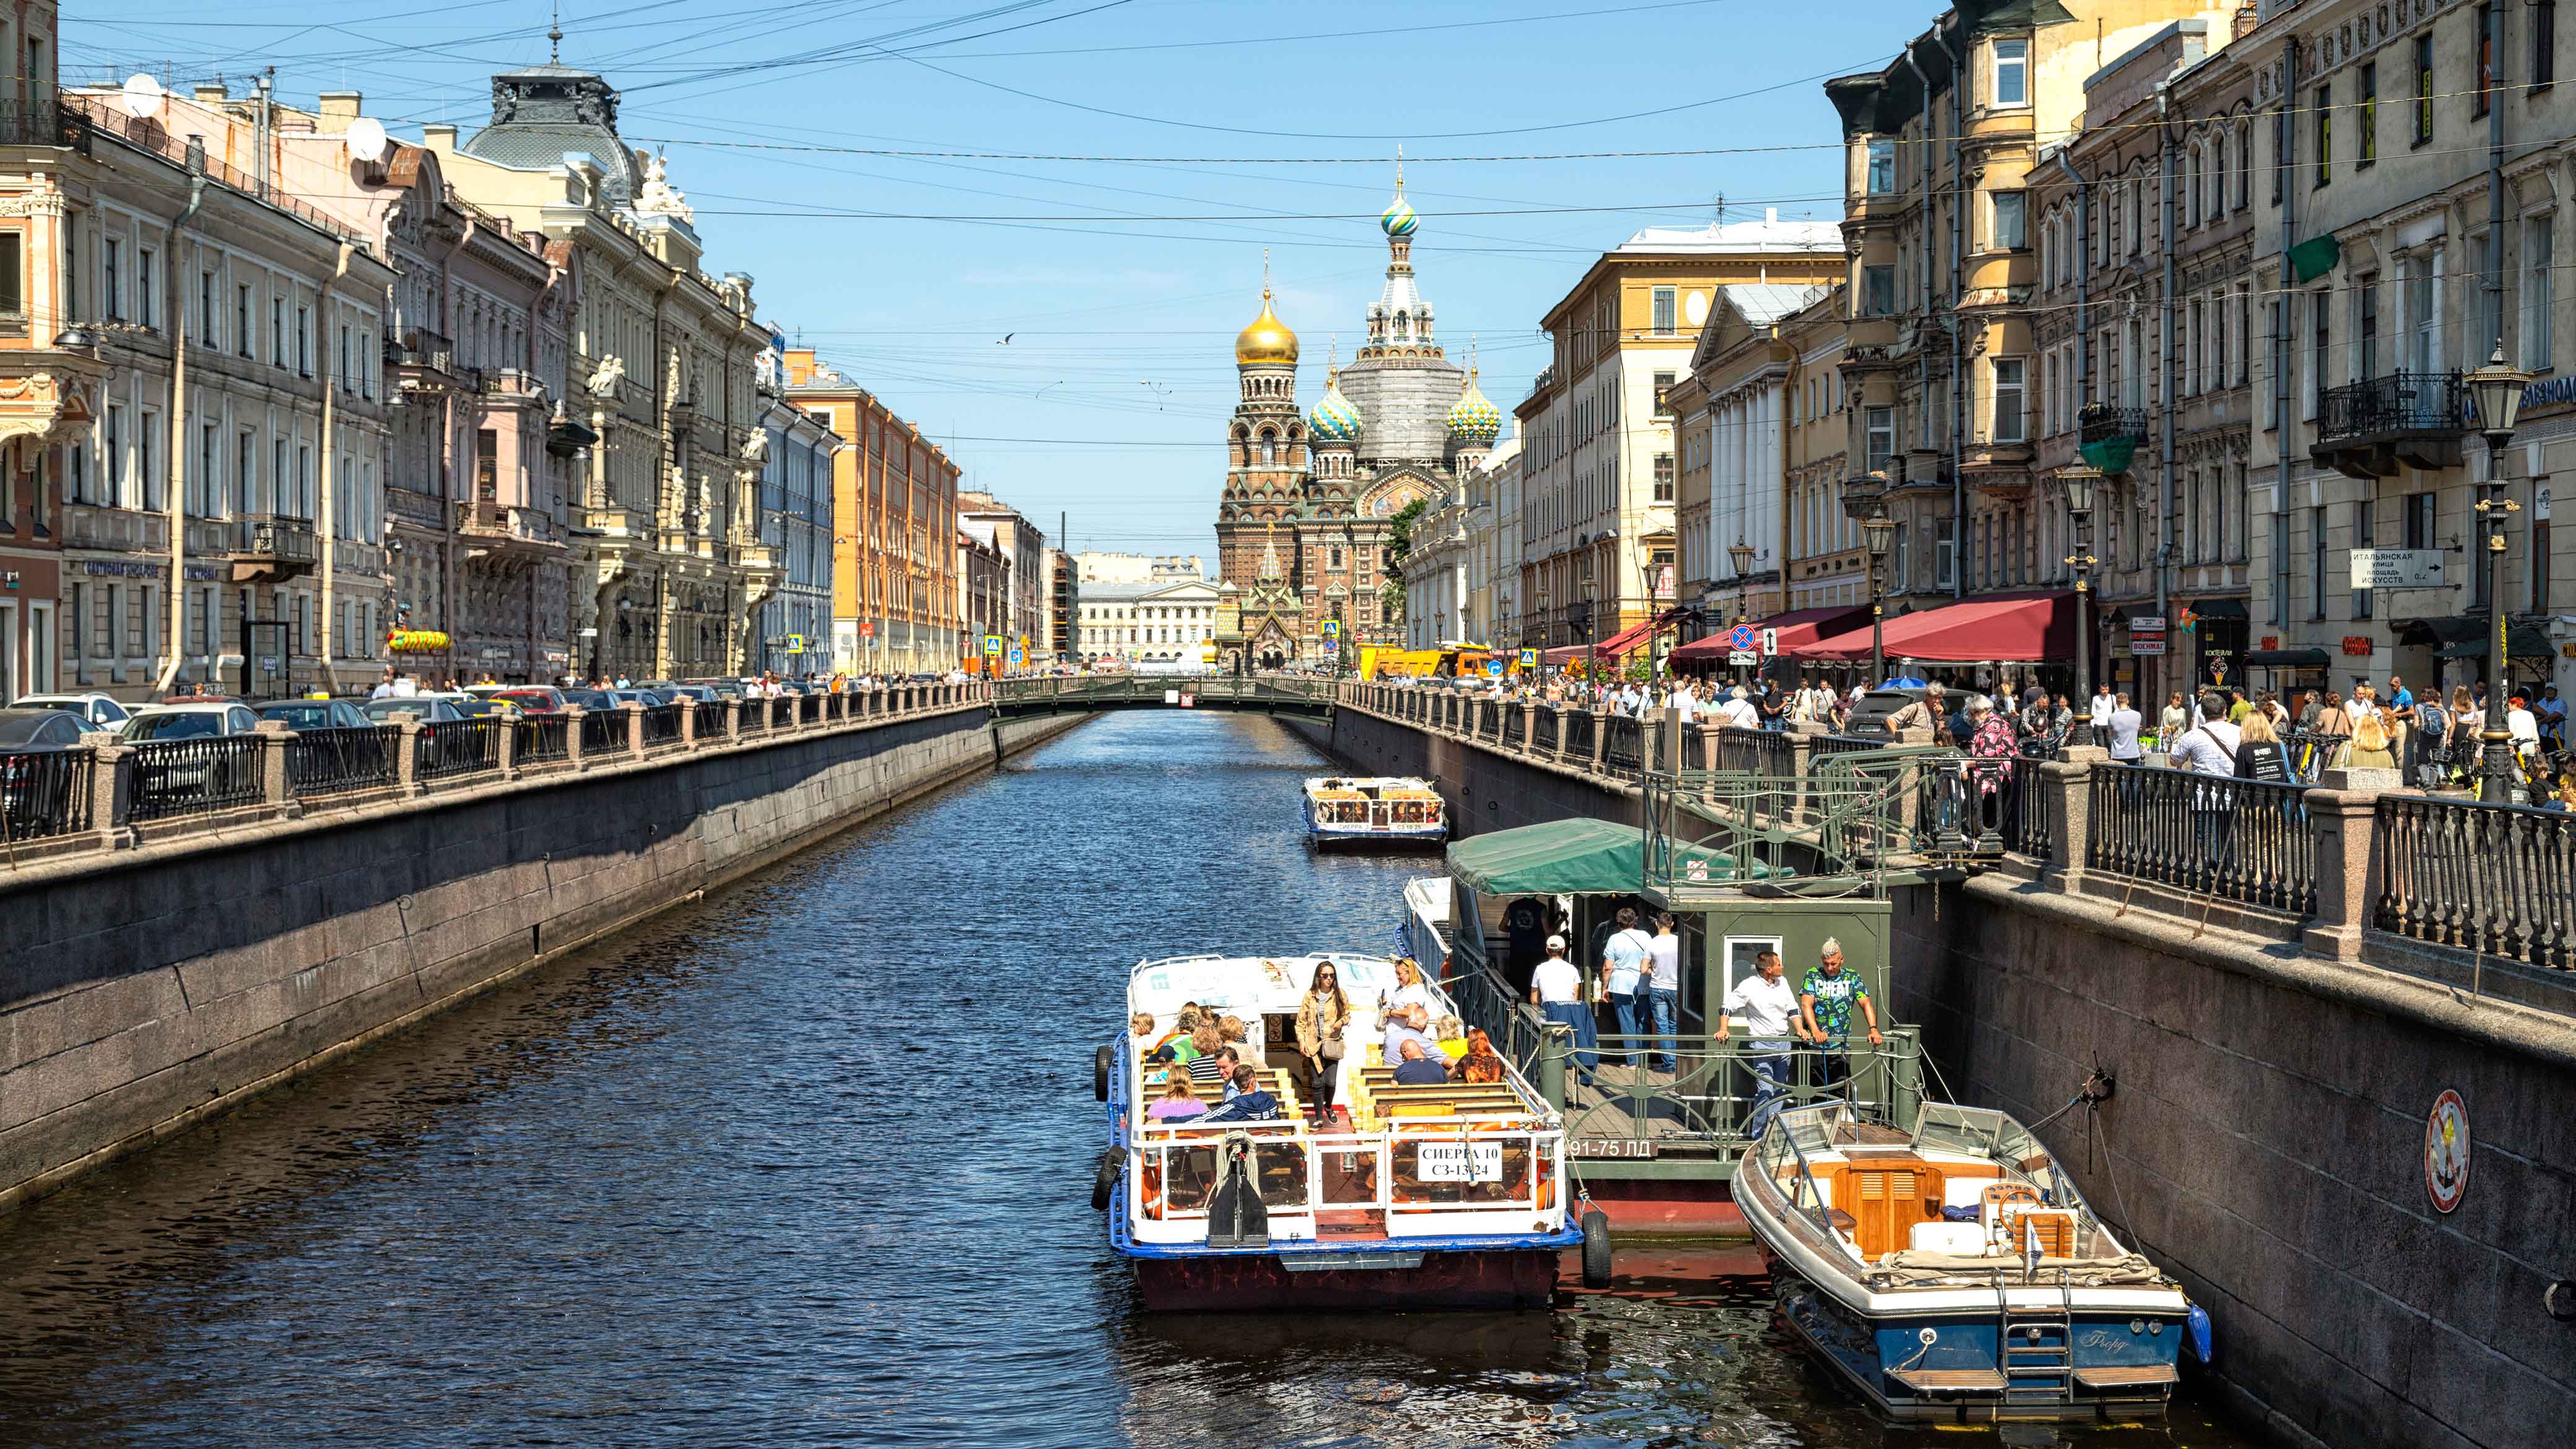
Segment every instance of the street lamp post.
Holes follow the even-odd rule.
[[[2516,431],[2520,402],[2532,375],[2509,366],[2499,343],[2487,365],[2469,374],[2465,381],[2474,400],[2479,427],[2489,448],[2489,470],[2475,508],[2482,521],[2485,540],[2489,630],[2488,699],[2482,741],[2479,797],[2484,803],[2510,803],[2517,773],[2506,719],[2507,615],[2504,604],[2502,568],[2510,516],[2519,507],[2507,498],[2501,452]]]
[[[1746,606],[1745,583],[1755,557],[1756,550],[1739,535],[1739,541],[1728,549],[1738,589],[1734,623],[1739,624],[1749,623],[1749,611]],[[1736,679],[1739,684],[1746,682],[1741,664],[1735,666]]]
[[[2078,746],[2093,744],[2090,716],[2092,691],[2088,609],[2090,572],[2097,560],[2089,553],[2089,517],[2094,501],[2094,489],[2104,475],[2097,469],[2080,462],[2062,469],[2056,474],[2067,504],[2073,552],[2067,559],[2074,572],[2076,673],[2075,694],[2077,705],[2068,738],[2069,745]]]
[[[1846,515],[1861,526],[1867,559],[1867,582],[1872,614],[1872,670],[1870,688],[1878,688],[1886,679],[1883,643],[1883,563],[1890,549],[1895,525],[1887,516],[1884,497],[1886,481],[1883,473],[1873,472],[1845,480],[1841,499]]]

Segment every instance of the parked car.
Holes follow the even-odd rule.
[[[627,692],[603,689],[569,687],[559,689],[558,693],[566,707],[577,707],[587,711],[613,708],[620,697]]]
[[[211,760],[203,755],[183,752],[175,759],[149,753],[137,761],[134,786],[138,810],[147,815],[169,813],[167,803],[174,797],[211,794],[233,794],[251,786],[256,765],[230,756]],[[253,709],[237,700],[191,698],[147,706],[133,714],[120,730],[128,742],[141,746],[189,740],[223,738],[254,733],[259,718]]]
[[[713,686],[699,683],[684,684],[668,684],[648,687],[658,690],[667,690],[673,700],[684,698],[699,702],[716,702],[723,697]]]
[[[102,693],[92,692],[31,694],[12,702],[9,708],[13,710],[39,708],[69,712],[77,715],[95,729],[112,731],[120,727],[132,712],[125,705]]]
[[[131,715],[120,731],[127,741],[137,743],[188,738],[215,737],[254,732],[259,718],[254,710],[238,701],[214,699],[188,699],[146,706]]]
[[[702,688],[712,693],[700,697],[707,698],[739,699],[746,696],[742,681],[728,678],[706,678],[683,682],[693,690]]]
[[[488,697],[496,702],[510,706],[526,713],[557,713],[565,707],[565,698],[561,691],[549,686],[515,686],[500,691]]]
[[[443,700],[462,717],[471,718],[515,712],[515,706],[509,701],[495,698],[467,696],[461,699]]]
[[[0,751],[24,751],[66,748],[78,745],[84,732],[83,721],[69,712],[46,706],[24,707],[14,705],[0,712]]]
[[[327,729],[364,727],[372,723],[356,702],[336,698],[320,700],[288,700],[263,704],[256,709],[259,718],[284,721],[288,728],[299,732]]]
[[[423,724],[461,719],[466,717],[457,704],[442,696],[388,697],[360,702],[358,709],[368,722],[375,724],[393,723],[397,714],[415,714]]]
[[[76,804],[70,796],[76,779],[66,764],[49,758],[77,749],[87,724],[72,712],[48,706],[0,709],[0,836],[24,839],[59,832],[71,817]]]
[[[519,686],[514,686],[495,683],[482,683],[464,686],[459,692],[476,697],[488,698]]]

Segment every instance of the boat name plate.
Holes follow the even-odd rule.
[[[1609,1138],[1605,1139],[1576,1139],[1567,1141],[1567,1152],[1572,1157],[1582,1159],[1619,1159],[1652,1160],[1657,1157],[1657,1143],[1650,1139]]]

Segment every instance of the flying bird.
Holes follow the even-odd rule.
[[[1001,339],[998,340],[997,345],[1008,345],[1016,335],[1016,331],[1007,334]]]

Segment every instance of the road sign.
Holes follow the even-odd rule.
[[[2161,615],[2136,615],[2128,620],[2128,645],[2132,657],[2151,657],[2162,656],[2168,653],[2166,619]]]
[[[1339,620],[1329,619],[1322,621],[1321,625],[1322,635],[1327,641],[1338,641],[1341,635],[1341,625]]]
[[[1001,636],[988,634],[982,637],[982,654],[987,657],[997,657],[1003,654],[1003,641]]]
[[[1730,667],[1753,667],[1759,664],[1760,656],[1751,651],[1732,651],[1729,656]]]
[[[1489,677],[1499,678],[1504,675],[1506,667],[1504,661],[1497,659],[1487,659],[1485,666],[1485,670]]]
[[[1777,656],[1778,650],[1777,629],[1763,627],[1760,631],[1759,644],[1759,652],[1766,656]]]
[[[874,622],[862,620],[859,626],[859,633],[863,637],[872,639],[876,631]]]
[[[1538,650],[1526,648],[1518,651],[1519,667],[1525,670],[1538,668]]]
[[[1024,650],[1014,646],[1008,653],[1008,663],[1011,668],[1016,669],[1023,667],[1025,660]]]
[[[1748,624],[1738,624],[1731,629],[1729,637],[1731,649],[1736,652],[1753,652],[1759,643],[1759,635],[1756,629]]]
[[[793,653],[801,653],[806,651],[806,638],[800,634],[789,634],[786,640],[786,651]]]
[[[2350,551],[2351,587],[2377,589],[2436,589],[2444,587],[2444,551],[2440,549],[2409,549],[2355,548]]]

